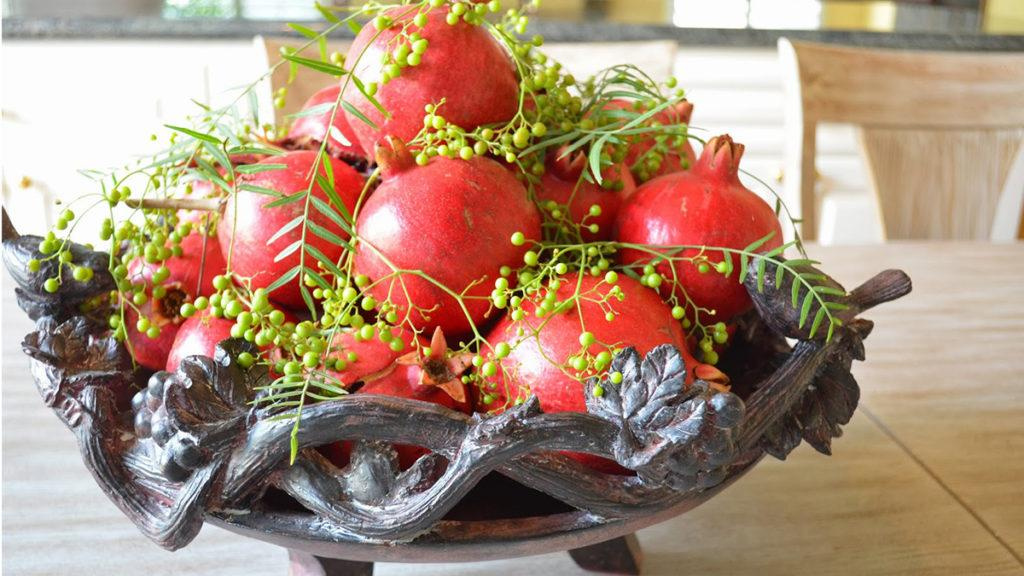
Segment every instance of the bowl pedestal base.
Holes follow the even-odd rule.
[[[630,534],[612,540],[568,551],[575,563],[585,570],[596,573],[629,576],[635,576],[640,574],[642,554],[636,534]],[[318,557],[303,551],[289,550],[289,576],[372,576],[374,563]]]

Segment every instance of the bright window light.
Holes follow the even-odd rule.
[[[749,18],[751,27],[762,29],[818,29],[821,24],[821,0],[788,0],[782,3],[777,0],[750,0],[750,13]]]
[[[820,27],[821,17],[821,0],[673,0],[673,24],[679,27],[702,28],[745,28],[749,27],[767,29],[815,29]]]
[[[749,5],[747,0],[673,0],[673,25],[680,27],[703,28],[747,28],[747,14]]]

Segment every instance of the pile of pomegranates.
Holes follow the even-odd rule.
[[[229,137],[221,115],[211,114],[194,129],[177,128],[171,151],[138,198],[120,179],[103,193],[112,215],[128,201],[142,206],[128,220],[107,220],[100,239],[111,243],[111,273],[117,284],[110,324],[144,368],[173,370],[186,355],[212,355],[219,340],[248,339],[259,351],[238,357],[243,366],[269,371],[275,382],[261,397],[270,411],[288,411],[309,402],[343,401],[347,394],[377,394],[410,398],[469,413],[499,413],[535,394],[544,412],[584,411],[584,381],[602,375],[615,386],[623,375],[609,372],[614,355],[630,346],[642,354],[663,343],[677,347],[685,360],[688,384],[698,377],[727,388],[728,377],[715,369],[736,317],[752,306],[736,270],[739,260],[782,245],[782,229],[772,208],[742,184],[737,174],[744,147],[727,136],[713,137],[696,156],[685,131],[693,108],[672,80],[660,84],[628,67],[615,67],[591,80],[578,80],[542,52],[543,39],[527,35],[524,9],[503,10],[500,1],[427,0],[399,5],[369,3],[361,12],[370,15],[346,55],[324,53],[319,60],[284,52],[289,65],[326,73],[324,86],[285,127],[241,126]],[[59,258],[71,267],[74,277],[47,280],[55,292],[61,281],[87,281],[92,272],[75,265],[60,238],[51,234],[39,248],[44,258]],[[587,465],[613,473],[623,470],[599,459],[573,454]],[[403,447],[404,465],[423,452]],[[346,445],[330,452],[337,461],[347,458]]]

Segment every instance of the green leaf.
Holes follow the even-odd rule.
[[[234,168],[228,157],[220,146],[220,143],[214,144],[204,141],[201,145],[228,174],[232,173]]]
[[[347,73],[344,68],[328,63],[308,58],[303,57],[293,54],[282,54],[283,59],[310,69],[338,77],[342,76]]]
[[[776,290],[780,288],[784,277],[785,271],[785,267],[781,265],[776,265],[775,282],[775,288]]]
[[[266,244],[268,245],[272,244],[277,240],[289,232],[301,225],[305,218],[304,214],[299,214],[277,231],[267,240]]]
[[[359,23],[354,20],[350,19],[346,21],[346,24],[350,30],[353,34],[358,35],[363,27]]]
[[[336,224],[345,232],[351,236],[353,235],[353,231],[351,225],[340,215],[325,202],[321,199],[315,196],[311,196],[311,200],[314,207],[321,213],[330,219]]]
[[[323,289],[327,289],[331,288],[331,284],[318,273],[318,272],[307,266],[303,268],[305,274],[310,276],[319,287]]]
[[[820,294],[835,296],[845,296],[847,293],[843,290],[829,286],[819,286],[814,289]]]
[[[303,247],[305,251],[319,261],[328,271],[337,276],[344,276],[344,272],[336,266],[334,262],[324,254],[317,248],[311,244],[307,244]]]
[[[260,126],[259,115],[259,107],[257,95],[255,90],[250,90],[247,92],[248,102],[252,122],[254,126]]]
[[[766,271],[766,266],[767,262],[765,258],[757,258],[757,291],[760,293],[764,291],[764,286]]]
[[[822,307],[819,307],[812,322],[810,330],[808,337],[813,338],[817,332],[820,327],[822,321],[826,315],[826,309]]]
[[[337,210],[346,223],[351,223],[353,218],[348,208],[338,193],[333,183],[333,172],[329,172],[332,177],[331,182],[325,182],[323,177],[319,175],[317,181],[321,188],[327,196],[331,203],[331,207]],[[352,230],[346,229],[350,234]]]
[[[747,276],[749,272],[749,255],[741,253],[740,256],[740,265],[739,283],[744,283]]]
[[[280,193],[276,190],[247,183],[243,183],[238,186],[238,189],[259,194],[271,196],[276,198],[280,197]]]
[[[343,101],[342,104],[343,108],[362,122],[366,124],[373,129],[376,130],[378,129],[377,125],[371,120],[347,101]]]
[[[305,285],[305,283],[300,283],[300,294],[307,308],[314,317],[316,312],[316,305],[309,290]]]
[[[753,253],[759,248],[763,245],[775,235],[775,231],[773,231],[755,241],[750,244],[743,249],[744,252]]]
[[[349,242],[311,220],[307,224],[307,225],[311,232],[317,236],[326,240],[337,246],[339,246],[351,251],[353,248]]]
[[[241,174],[252,174],[270,171],[280,170],[289,168],[284,164],[261,164],[252,164],[240,165],[235,168],[235,171]]]
[[[374,95],[370,94],[365,85],[359,77],[354,74],[350,74],[348,77],[361,93],[380,113],[386,117],[390,117],[390,114],[375,97]],[[341,93],[345,93],[343,89]]]
[[[283,249],[275,256],[273,261],[277,263],[281,261],[297,251],[303,244],[302,238],[293,242]]]
[[[814,301],[814,297],[813,292],[809,291],[804,298],[803,303],[801,307],[798,327],[802,329],[805,324]]]
[[[232,147],[227,150],[227,153],[231,155],[239,155],[248,154],[261,155],[278,156],[283,155],[285,151],[278,149],[248,144],[244,145]]]
[[[286,115],[286,118],[295,119],[304,117],[320,115],[329,111],[335,107],[335,103],[329,102],[324,102],[324,103],[302,110],[298,112]]]
[[[202,141],[217,145],[221,145],[221,141],[211,135],[199,132],[188,128],[166,124],[164,126],[177,132],[183,133],[196,139]]]
[[[340,19],[328,8],[318,2],[317,1],[314,5],[323,18],[329,22],[333,24],[339,23]]]
[[[791,297],[791,306],[795,308],[799,302],[799,295],[801,283],[799,282],[797,278],[794,278],[792,282]]]
[[[311,39],[315,39],[321,36],[321,33],[314,30],[305,26],[295,23],[288,23],[287,25],[294,30],[300,34],[306,37]]]
[[[291,269],[276,280],[267,287],[267,292],[270,293],[294,280],[298,275],[301,269],[301,266],[297,265]]]
[[[303,190],[288,196],[283,196],[275,200],[264,205],[262,209],[270,209],[291,204],[303,199],[306,195],[306,191]]]
[[[197,167],[197,171],[202,175],[204,179],[208,180],[218,187],[226,191],[230,191],[232,187],[209,162],[200,157],[196,157],[195,160]]]
[[[793,246],[794,242],[788,242],[790,243],[785,243],[763,254],[767,257],[774,258],[783,254],[789,247]],[[774,235],[774,231],[769,234]]]

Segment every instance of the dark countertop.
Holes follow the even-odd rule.
[[[931,50],[994,51],[1024,51],[1024,35],[947,34],[929,33],[882,33],[862,31],[810,30],[718,29],[679,28],[670,26],[559,22],[548,21],[534,23],[530,29],[552,42],[597,42],[672,39],[684,46],[707,47],[774,47],[779,36],[802,40],[861,46]],[[295,35],[284,22],[244,20],[167,20],[156,18],[116,19],[79,19],[15,18],[3,19],[2,29],[4,40],[63,39],[138,39],[168,40],[243,39],[259,34],[267,36]],[[352,34],[347,30],[338,30],[337,38]]]

